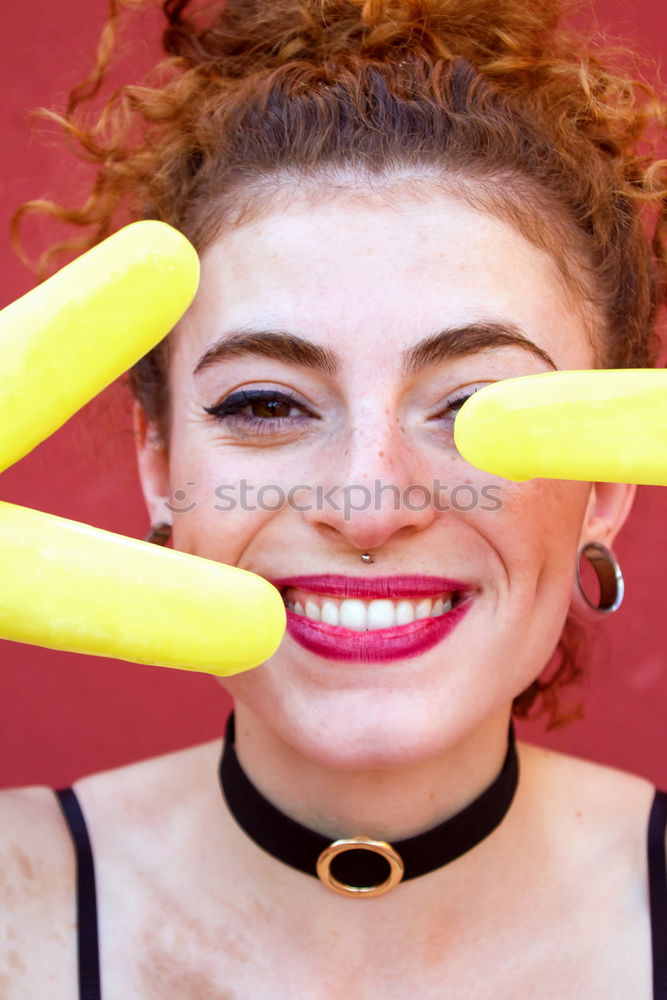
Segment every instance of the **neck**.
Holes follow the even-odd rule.
[[[460,812],[480,795],[497,778],[506,755],[509,711],[499,712],[488,719],[472,733],[426,757],[416,754],[413,762],[369,767],[333,767],[297,751],[243,704],[236,706],[236,750],[240,765],[259,792],[283,813],[312,830],[332,839],[360,834],[379,840],[395,841],[418,835]]]

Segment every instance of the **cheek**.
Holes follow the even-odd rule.
[[[526,602],[549,595],[554,599],[558,593],[568,593],[573,582],[581,528],[590,491],[590,484],[536,479],[521,484],[504,482],[499,494],[503,506],[500,510],[491,514],[485,530],[487,539],[505,565],[508,584],[517,596],[523,594]]]
[[[483,524],[478,517],[475,526],[481,541],[488,583],[485,606],[488,615],[479,620],[488,624],[488,632],[480,624],[480,655],[484,655],[484,634],[493,636],[494,655],[504,664],[517,694],[530,683],[553,654],[572,603],[580,531],[590,489],[589,484],[535,480],[522,484],[503,482],[502,509],[488,516]]]
[[[244,451],[215,445],[208,439],[199,441],[196,431],[190,434],[176,434],[171,444],[170,455],[170,483],[174,546],[180,550],[235,565],[239,563],[248,547],[255,539],[264,538],[264,528],[275,518],[284,519],[284,503],[295,480],[292,464],[276,459],[257,449]]]

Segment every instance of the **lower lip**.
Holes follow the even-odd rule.
[[[473,602],[469,600],[438,617],[420,620],[405,625],[362,632],[314,621],[287,609],[287,633],[304,648],[328,659],[344,661],[386,662],[418,656],[439,643],[453,631],[467,613]]]

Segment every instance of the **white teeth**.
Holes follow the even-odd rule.
[[[321,621],[327,624],[334,625],[339,625],[339,604],[329,600],[324,600],[322,604]]]
[[[414,621],[415,615],[413,604],[408,600],[400,600],[396,606],[396,624],[401,625],[408,624]]]
[[[306,600],[305,607],[305,615],[312,620],[319,621],[321,620],[321,613],[319,605],[315,602],[311,600]]]
[[[396,622],[394,605],[392,601],[387,599],[379,599],[371,601],[368,605],[368,629],[377,629],[386,628],[394,626]]]
[[[367,615],[366,606],[362,600],[352,599],[346,599],[341,602],[339,610],[339,621],[340,625],[355,631],[362,631],[366,629],[367,625]]]
[[[344,627],[358,632],[388,628],[410,624],[415,621],[442,616],[452,609],[452,598],[445,601],[443,597],[431,599],[427,598],[413,601],[406,599],[393,600],[384,598],[367,601],[356,599],[341,599],[323,598],[320,603],[314,599],[290,600],[296,594],[286,594],[286,604],[288,609],[296,614],[317,622]]]
[[[430,599],[422,599],[415,605],[415,618],[427,618],[431,616],[432,600]]]

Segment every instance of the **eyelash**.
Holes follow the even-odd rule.
[[[257,404],[272,402],[283,403],[291,408],[295,407],[305,413],[310,412],[290,394],[273,390],[240,390],[219,403],[211,407],[204,407],[205,412],[218,420],[258,434],[269,433],[284,429],[287,423],[293,421],[294,417],[268,417],[250,416],[240,411]]]
[[[454,419],[465,402],[480,389],[476,388],[471,391],[463,393],[452,399],[447,401],[446,407],[446,411],[450,413],[454,411]],[[440,415],[436,413],[436,417]]]
[[[250,416],[240,411],[257,404],[273,402],[281,403],[300,410],[305,414],[310,412],[290,394],[274,390],[242,390],[234,393],[214,406],[204,408],[205,412],[218,421],[225,421],[229,424],[256,434],[268,434],[285,429],[287,424],[293,421],[294,417],[260,417],[256,415]],[[456,415],[463,404],[478,390],[475,389],[468,393],[464,393],[447,402],[445,412]],[[435,419],[442,414],[436,414]]]

